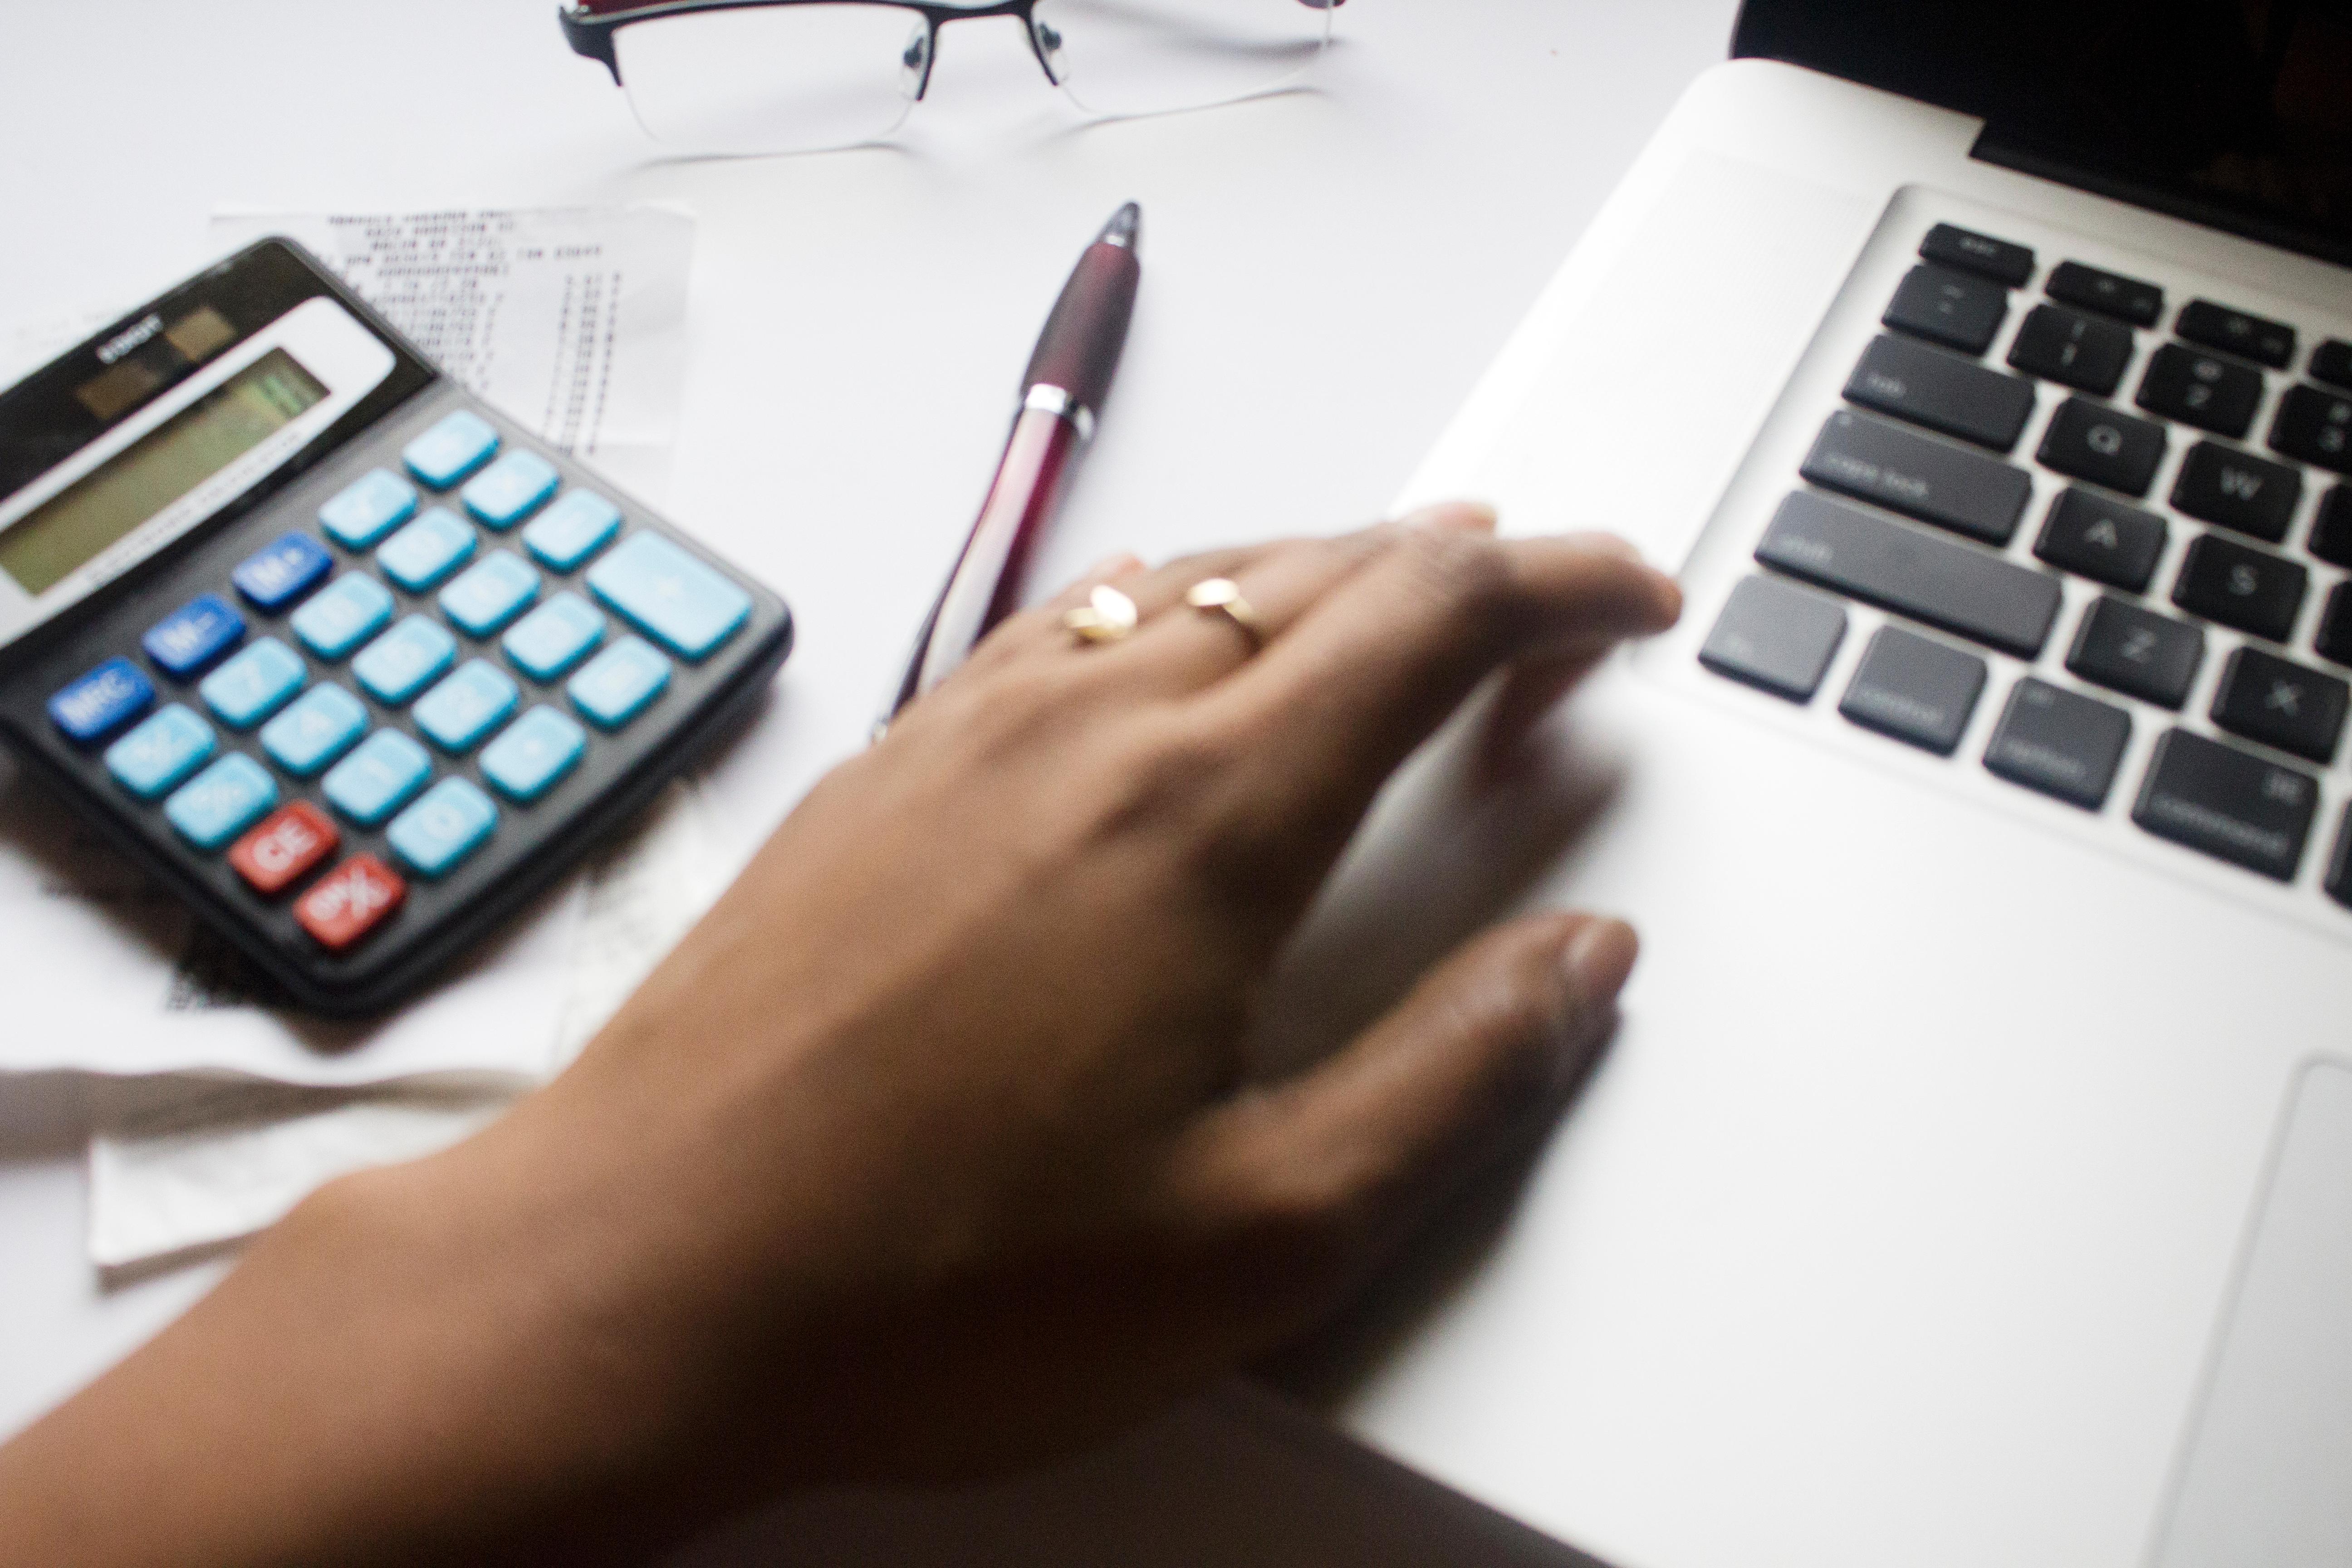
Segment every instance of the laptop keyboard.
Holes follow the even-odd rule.
[[[1879,613],[1858,658],[1844,661],[1833,710],[1856,730],[1965,765],[1971,733],[1984,775],[2096,815],[2116,799],[2138,834],[2279,883],[2297,880],[2320,844],[2316,886],[2352,910],[2352,808],[2325,819],[2352,691],[2352,342],[2235,303],[2205,287],[2094,265],[1992,230],[1937,223],[1883,304],[1882,314],[1710,626],[1696,658],[1706,669],[1810,709],[1831,684],[1858,604]]]

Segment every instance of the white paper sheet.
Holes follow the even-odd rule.
[[[541,1080],[562,1061],[573,931],[583,898],[577,881],[547,896],[465,965],[389,1018],[368,1025],[338,1025],[253,1005],[242,961],[0,759],[0,952],[6,952],[12,1016],[0,1031],[0,1072],[68,1069],[121,1076],[197,1070],[315,1086],[375,1083],[446,1074],[501,1073],[519,1082]],[[283,232],[305,242],[403,327],[452,357],[468,385],[640,493],[660,490],[679,392],[690,219],[669,212],[630,208],[381,216],[239,215],[215,222],[224,249],[257,235]],[[21,372],[87,330],[89,319],[61,318],[0,341],[0,363]]]
[[[532,1085],[488,1079],[469,1083],[402,1084],[353,1091],[292,1089],[279,1085],[210,1084],[192,1088],[189,1098],[156,1104],[152,1096],[103,1121],[89,1144],[89,1246],[92,1260],[106,1269],[151,1265],[247,1237],[272,1224],[317,1186],[346,1172],[423,1156],[446,1147],[486,1125]],[[715,852],[698,791],[682,780],[671,785],[644,825],[592,867],[566,968],[567,984],[551,1068],[570,1061],[722,891],[730,867]]]

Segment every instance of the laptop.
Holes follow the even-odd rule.
[[[1431,943],[1517,898],[1623,912],[1646,942],[1612,1050],[1516,1191],[1474,1210],[1297,1381],[1374,1447],[1621,1568],[2121,1568],[2352,1562],[2352,1209],[2314,1196],[2352,1188],[2352,1117],[2295,1108],[2352,1058],[2352,11],[2315,1],[1748,0],[1732,50],[1675,109],[1402,498],[1487,497],[1513,531],[1614,529],[1683,582],[1685,623],[1602,674],[1546,737],[1534,778],[1496,783],[1441,743],[1391,792],[1319,917],[1321,931],[1412,931]],[[1343,943],[1307,934],[1291,979],[1344,988]],[[2299,1237],[2263,1255],[2335,1262],[2249,1273],[2263,1235]],[[1575,149],[1525,150],[1530,180]]]

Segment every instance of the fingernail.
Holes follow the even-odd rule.
[[[1492,531],[1498,524],[1498,511],[1490,504],[1480,501],[1455,500],[1437,503],[1414,510],[1398,520],[1403,526],[1426,529],[1444,528],[1465,531]]]
[[[1079,575],[1080,582],[1116,576],[1142,568],[1143,563],[1140,558],[1130,552],[1121,552],[1107,556],[1097,562]]]
[[[1567,536],[1569,542],[1580,549],[1637,562],[1643,559],[1636,546],[1620,536],[1603,531],[1593,531],[1573,533]]]
[[[1621,991],[1633,966],[1639,951],[1639,937],[1629,924],[1612,918],[1591,919],[1570,939],[1560,958],[1580,1005],[1590,1008],[1605,1005]]]

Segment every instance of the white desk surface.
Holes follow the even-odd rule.
[[[968,22],[948,31],[931,91],[892,148],[780,160],[662,162],[601,69],[563,48],[550,0],[417,0],[375,8],[278,0],[86,0],[13,9],[0,66],[0,319],[29,321],[132,304],[208,259],[205,223],[214,207],[367,211],[658,202],[697,218],[685,406],[665,510],[785,593],[800,636],[767,716],[713,771],[716,812],[748,847],[828,764],[859,745],[991,471],[1033,335],[1076,253],[1120,200],[1143,202],[1145,283],[1119,384],[1038,574],[1052,582],[1120,547],[1152,556],[1288,531],[1328,531],[1378,515],[1686,82],[1726,52],[1735,0],[1350,0],[1315,91],[1161,120],[1087,126],[1044,82],[1010,22]],[[958,1504],[831,1504],[773,1520],[745,1556],[843,1563],[1533,1561],[1487,1531],[1398,1502],[1410,1487],[1307,1485],[1213,1422],[1190,1415],[1065,1476]],[[0,1096],[0,1432],[13,1431],[159,1328],[218,1278],[215,1264],[103,1292],[82,1253],[81,1100],[71,1083],[15,1081]]]

